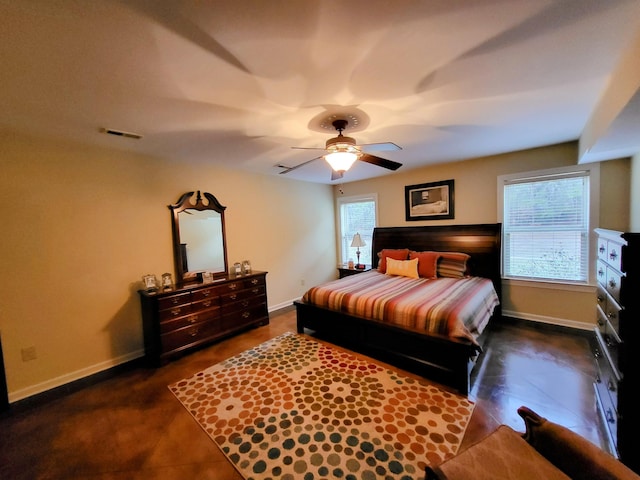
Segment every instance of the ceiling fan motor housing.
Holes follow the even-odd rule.
[[[336,137],[326,140],[326,149],[330,151],[352,151],[355,153],[359,153],[359,149],[356,145],[355,139],[351,137],[347,137],[340,135]]]

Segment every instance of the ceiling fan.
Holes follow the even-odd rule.
[[[325,149],[319,148],[291,147],[295,149],[326,150],[325,154],[319,156],[295,166],[291,167],[280,165],[284,170],[279,174],[284,174],[308,164],[318,159],[323,158],[331,165],[332,169],[331,180],[335,180],[343,177],[344,173],[352,166],[355,161],[361,161],[382,167],[391,170],[397,170],[403,164],[366,153],[369,151],[388,151],[399,150],[402,148],[391,142],[356,145],[355,139],[351,137],[346,137],[342,133],[347,127],[348,121],[344,119],[335,119],[332,124],[338,132],[338,136],[327,140]]]

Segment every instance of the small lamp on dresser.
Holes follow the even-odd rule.
[[[360,252],[359,248],[365,246],[366,246],[366,244],[362,239],[359,233],[356,233],[353,238],[352,242],[351,243],[351,247],[356,247],[357,263],[355,266],[356,269],[364,269],[366,265],[360,264],[359,258],[360,256]]]

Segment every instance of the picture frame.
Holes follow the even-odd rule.
[[[209,271],[206,271],[202,272],[202,281],[204,284],[208,284],[213,282],[213,273]]]
[[[169,290],[173,288],[173,283],[172,274],[170,273],[163,273],[161,277],[161,281],[163,289],[165,290]]]
[[[158,281],[155,275],[151,274],[147,274],[142,277],[142,280],[145,288],[148,292],[157,291],[158,289]]]
[[[454,179],[449,180],[405,186],[405,207],[406,221],[438,220],[443,219],[454,219]]]

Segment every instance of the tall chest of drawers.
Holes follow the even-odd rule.
[[[640,410],[632,393],[640,383],[640,323],[640,234],[596,229],[598,258],[596,272],[598,282],[597,299],[597,320],[595,356],[598,369],[594,384],[596,392],[597,404],[608,433],[612,452],[636,472],[640,472],[640,457],[637,450],[637,437],[640,426]]]
[[[150,365],[159,365],[173,357],[255,325],[265,325],[269,323],[266,290],[266,272],[256,272],[237,277],[226,277],[211,283],[186,285],[170,291],[148,292],[144,290],[139,291],[142,313],[145,350],[145,357]]]

